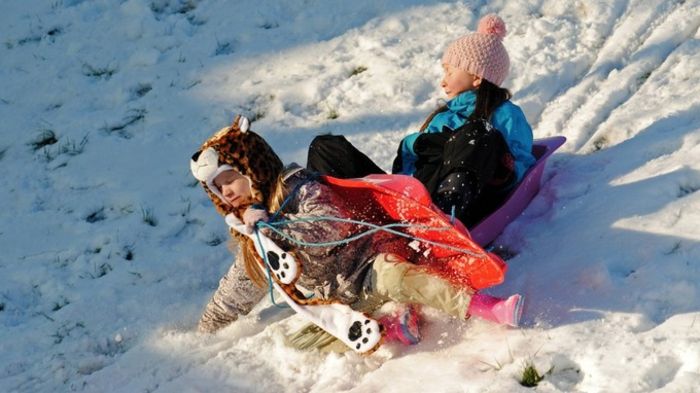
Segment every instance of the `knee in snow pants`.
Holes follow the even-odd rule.
[[[370,272],[371,288],[372,293],[400,303],[416,303],[432,307],[463,320],[467,319],[467,314],[472,294],[469,289],[459,287],[417,265],[408,262],[392,254],[379,254],[375,259]]]

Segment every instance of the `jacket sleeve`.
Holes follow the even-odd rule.
[[[521,180],[525,172],[534,164],[535,160],[532,154],[533,134],[532,130],[521,108],[508,101],[495,110],[492,120],[494,127],[498,129],[502,134],[514,158],[515,164],[515,171],[517,182]]]
[[[412,175],[415,170],[415,163],[417,159],[416,153],[414,150],[414,144],[416,140],[422,133],[418,132],[407,135],[401,142],[400,142],[396,158],[392,167],[392,173],[397,174]]]
[[[247,315],[252,309],[264,296],[265,290],[258,287],[247,277],[240,252],[239,252],[234,263],[228,271],[220,281],[219,286],[211,299],[207,305],[197,327],[200,332],[213,333],[235,321],[239,315]]]

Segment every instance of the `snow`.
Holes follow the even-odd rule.
[[[0,7],[0,202],[0,392],[198,392],[202,391],[277,392],[528,392],[518,381],[526,364],[532,364],[545,377],[536,390],[544,392],[700,392],[700,162],[700,0],[527,1],[472,1],[362,0],[348,1],[98,0],[4,0]],[[369,357],[296,351],[284,345],[284,335],[304,323],[287,309],[277,309],[266,299],[249,315],[212,337],[193,332],[200,313],[232,259],[226,247],[227,227],[189,173],[189,157],[202,141],[242,112],[255,120],[250,127],[267,138],[286,162],[305,163],[306,146],[315,135],[325,132],[343,134],[387,170],[401,136],[417,129],[440,99],[441,55],[450,40],[475,29],[479,16],[495,11],[505,19],[512,72],[505,83],[524,110],[538,138],[563,134],[569,140],[549,161],[541,192],[494,244],[509,255],[506,283],[487,291],[498,296],[518,292],[527,296],[523,329],[506,329],[475,318],[463,324],[429,309],[423,342],[413,347],[386,345]]]

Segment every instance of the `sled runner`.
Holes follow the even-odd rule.
[[[485,246],[490,243],[504,230],[507,225],[519,216],[538,192],[539,191],[541,179],[547,158],[556,150],[565,143],[566,138],[562,136],[556,136],[554,137],[539,139],[534,141],[532,151],[537,161],[526,173],[521,182],[507,195],[502,203],[497,209],[474,226],[470,231],[473,240],[480,245]]]

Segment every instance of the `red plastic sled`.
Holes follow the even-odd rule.
[[[470,231],[473,240],[479,244],[484,246],[492,242],[504,229],[507,225],[520,215],[539,191],[541,179],[547,158],[557,149],[566,142],[566,138],[562,136],[534,140],[532,152],[537,161],[526,173],[523,179],[518,186],[507,195],[500,207],[473,227]]]
[[[504,280],[507,265],[496,255],[485,251],[472,239],[464,225],[458,220],[452,223],[449,216],[433,205],[429,194],[421,182],[412,177],[401,175],[372,175],[359,179],[340,179],[326,176],[322,177],[325,183],[341,196],[352,212],[353,218],[377,225],[383,225],[395,223],[412,224],[407,228],[399,228],[395,229],[424,241],[411,242],[407,248],[408,240],[394,249],[389,241],[389,248],[382,244],[383,251],[398,254],[414,263],[422,265],[457,285],[472,288],[477,290],[499,284]]]

